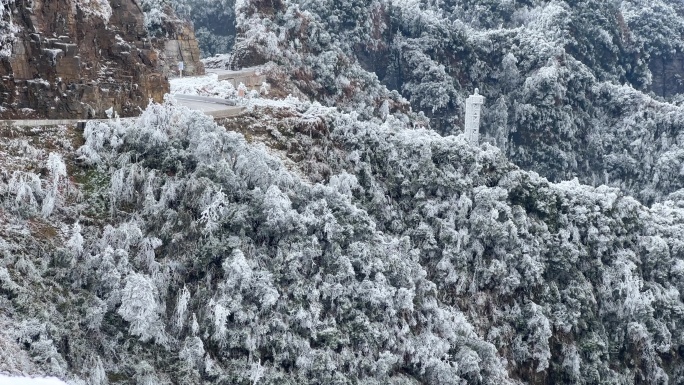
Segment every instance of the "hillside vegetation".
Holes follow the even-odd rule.
[[[149,106],[138,119],[89,123],[83,133],[66,127],[39,130],[1,129],[0,153],[0,326],[0,372],[53,375],[77,384],[674,384],[684,383],[684,209],[679,158],[680,96],[648,93],[654,82],[648,58],[678,53],[679,23],[679,7],[663,2],[611,2],[605,7],[593,2],[379,1],[243,1],[235,4],[235,58],[245,65],[263,64],[271,86],[240,99],[227,83],[197,90],[197,94],[220,94],[247,108],[245,115],[221,122],[176,105],[173,99]],[[470,146],[459,134],[464,99],[476,85],[488,99],[481,146]],[[648,26],[643,11],[673,18]]]
[[[680,75],[684,68],[675,68],[684,57],[684,8],[680,1],[616,1],[605,3],[590,1],[433,1],[403,0],[311,1],[304,0],[283,2],[246,1],[238,4],[237,28],[243,33],[234,49],[245,65],[274,60],[282,70],[307,95],[328,105],[384,114],[387,89],[406,98],[414,111],[426,114],[431,128],[444,135],[461,132],[466,97],[477,87],[486,98],[482,129],[487,141],[502,149],[508,158],[522,168],[536,171],[554,182],[577,177],[582,184],[617,186],[646,204],[661,201],[684,186],[681,130],[684,114],[681,103]]]

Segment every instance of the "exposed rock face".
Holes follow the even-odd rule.
[[[178,20],[178,24],[170,24],[166,26],[167,33],[171,38],[160,41],[157,45],[159,46],[163,62],[163,72],[168,76],[179,76],[178,63],[183,61],[184,65],[183,76],[203,75],[205,72],[204,66],[200,60],[201,55],[199,46],[192,28],[187,22]]]
[[[13,4],[14,22],[20,30],[14,43],[12,57],[0,59],[0,104],[7,109],[0,111],[0,117],[7,118],[22,116],[33,116],[45,118],[81,118],[105,116],[105,111],[111,107],[121,116],[130,116],[138,114],[139,108],[147,105],[150,98],[159,102],[169,90],[168,80],[159,70],[159,61],[157,52],[148,39],[144,24],[143,12],[134,0],[18,0]]]
[[[674,54],[661,56],[650,59],[649,68],[652,73],[652,79],[651,90],[659,96],[668,97],[684,93],[684,53],[678,52]]]

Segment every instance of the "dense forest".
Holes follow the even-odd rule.
[[[234,50],[243,52],[248,64],[257,56],[297,70],[286,72],[305,94],[328,105],[358,109],[379,108],[385,90],[395,91],[408,100],[414,111],[424,113],[433,129],[444,135],[461,132],[465,98],[477,86],[487,98],[483,130],[489,142],[502,149],[510,160],[555,182],[576,177],[584,184],[617,186],[647,204],[660,201],[683,186],[680,128],[683,123],[681,103],[684,37],[684,5],[679,1],[615,1],[604,4],[592,1],[373,1],[318,1],[278,2],[269,12],[259,11],[263,5],[258,2],[245,4],[236,26],[245,33]],[[365,95],[359,96],[353,89],[363,88]]]
[[[141,1],[150,31],[178,16],[194,20],[205,55],[231,52],[231,64],[262,65],[270,83],[242,98],[227,82],[174,80],[172,90],[229,98],[248,112],[221,122],[178,105],[171,96],[164,104],[151,104],[139,118],[90,122],[82,132],[66,127],[35,130],[0,127],[0,326],[0,372],[51,375],[82,384],[684,384],[684,167],[682,91],[676,77],[669,77],[683,59],[684,5],[677,1],[333,0]],[[476,86],[486,98],[480,146],[469,145],[461,134],[465,99]]]

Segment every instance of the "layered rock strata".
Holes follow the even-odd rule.
[[[12,47],[11,56],[0,59],[0,118],[35,117],[55,119],[105,117],[105,111],[112,107],[121,116],[134,116],[152,100],[161,101],[169,89],[168,80],[160,69],[158,50],[152,44],[145,29],[143,12],[135,0],[16,0],[11,6],[13,22],[18,28]]]

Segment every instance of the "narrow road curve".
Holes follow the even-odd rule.
[[[224,118],[233,117],[241,114],[246,108],[239,106],[235,106],[233,102],[224,99],[190,95],[173,94],[173,96],[179,104],[193,110],[197,110],[215,118]]]

